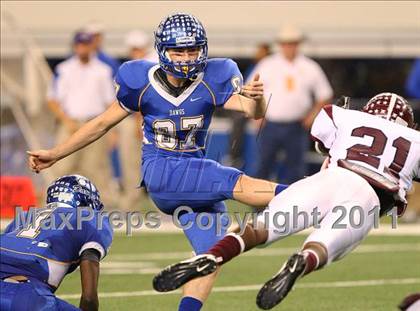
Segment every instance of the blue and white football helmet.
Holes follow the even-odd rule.
[[[66,175],[56,179],[49,187],[48,186],[46,204],[54,203],[65,204],[76,208],[80,206],[85,206],[90,207],[96,210],[101,210],[104,206],[100,199],[99,192],[93,183],[86,177],[79,175]]]
[[[155,33],[155,48],[158,54],[161,68],[166,72],[178,78],[183,78],[194,79],[198,73],[202,72],[206,66],[208,54],[207,38],[205,30],[200,21],[195,17],[193,15],[181,13],[177,13],[169,16],[162,20]],[[181,62],[173,62],[169,57],[167,51],[168,48],[189,48],[192,47],[200,47],[200,52],[198,57],[195,61]]]

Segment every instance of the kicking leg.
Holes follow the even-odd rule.
[[[247,204],[253,206],[261,206],[265,208],[274,197],[283,190],[287,188],[287,186],[275,183],[265,180],[253,178],[246,175],[242,174],[236,183],[233,192],[233,199],[242,203]]]
[[[191,289],[191,296],[198,297],[207,297],[215,278],[214,272],[223,264],[229,261],[243,252],[251,249],[260,244],[264,244],[268,236],[268,231],[261,229],[254,229],[252,225],[248,224],[245,229],[242,235],[232,232],[219,241],[204,254],[196,256],[190,259],[182,261],[173,265],[169,266],[160,272],[153,280],[153,285],[154,289],[160,292],[165,292],[177,289],[185,284],[184,293]],[[197,282],[203,282],[202,285],[196,286]]]
[[[185,284],[183,291],[183,295],[179,307],[179,311],[195,311],[200,309],[210,293],[214,282],[218,273],[218,267],[215,261],[209,260],[204,253],[213,245],[223,238],[229,223],[226,214],[226,205],[222,202],[218,202],[212,206],[205,208],[199,208],[200,212],[189,213],[185,213],[179,217],[179,221],[184,227],[184,232],[194,250],[198,255],[192,259],[186,260],[176,265],[167,267],[156,276],[153,281],[153,287],[158,291],[165,292],[179,287]],[[208,217],[200,218],[200,213],[207,214]],[[201,277],[200,279],[192,280],[197,277]]]
[[[183,288],[183,296],[180,303],[179,307],[179,311],[195,311],[200,309],[203,303],[207,299],[209,295],[220,270],[220,267],[217,267],[215,271],[209,275],[192,280],[185,284]]]
[[[305,221],[305,217],[297,217],[293,225],[284,220],[287,232],[282,231],[276,224],[279,225],[276,216],[280,211],[287,215],[291,215],[294,211],[294,203],[301,208],[300,212],[310,213],[316,204],[307,201],[302,193],[309,195],[319,193],[319,189],[313,187],[313,183],[321,182],[315,177],[311,177],[304,180],[299,181],[285,190],[281,195],[277,196],[270,203],[269,207],[258,216],[257,224],[254,225],[248,224],[241,235],[234,232],[227,235],[216,243],[202,255],[178,263],[170,266],[159,273],[154,279],[154,288],[158,291],[169,291],[178,288],[190,280],[213,272],[217,266],[225,263],[244,252],[256,246],[272,242],[285,237],[293,233],[304,229],[313,222],[311,220]],[[323,176],[326,173],[318,173]]]
[[[227,235],[210,249],[206,253],[214,256],[219,265],[224,264],[241,253],[257,246],[271,243],[311,226],[312,226],[317,217],[309,217],[309,215],[317,216],[321,218],[327,213],[327,209],[320,209],[317,214],[315,207],[325,205],[325,198],[319,195],[319,190],[324,185],[327,187],[329,181],[321,177],[327,173],[320,173],[315,176],[310,177],[295,183],[289,187],[283,192],[270,201],[268,208],[258,216],[257,223],[253,225],[248,224],[241,235],[238,234],[239,230]],[[316,197],[318,200],[307,200],[311,197]],[[280,184],[277,189],[282,186]],[[283,219],[283,224],[280,223]]]

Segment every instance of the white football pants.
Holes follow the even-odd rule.
[[[288,188],[272,199],[267,208],[257,217],[258,227],[264,226],[269,232],[268,239],[266,245],[307,228],[314,227],[315,229],[308,237],[304,243],[317,242],[323,245],[328,253],[328,263],[341,258],[357,246],[373,227],[375,222],[379,217],[379,200],[374,190],[365,179],[346,169],[338,167],[331,167],[294,183]]]

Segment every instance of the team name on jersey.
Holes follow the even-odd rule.
[[[169,113],[170,116],[185,115],[185,113],[184,109],[171,109],[170,108]]]

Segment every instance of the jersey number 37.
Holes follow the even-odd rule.
[[[195,137],[199,129],[203,128],[204,122],[204,115],[192,117],[182,117],[180,120],[180,129],[177,129],[174,121],[170,119],[157,120],[153,122],[153,127],[155,134],[155,142],[159,148],[170,149],[172,150],[177,148],[182,149],[187,149],[195,147],[196,145]],[[178,139],[176,134],[177,130],[186,131],[185,139],[183,140]]]

